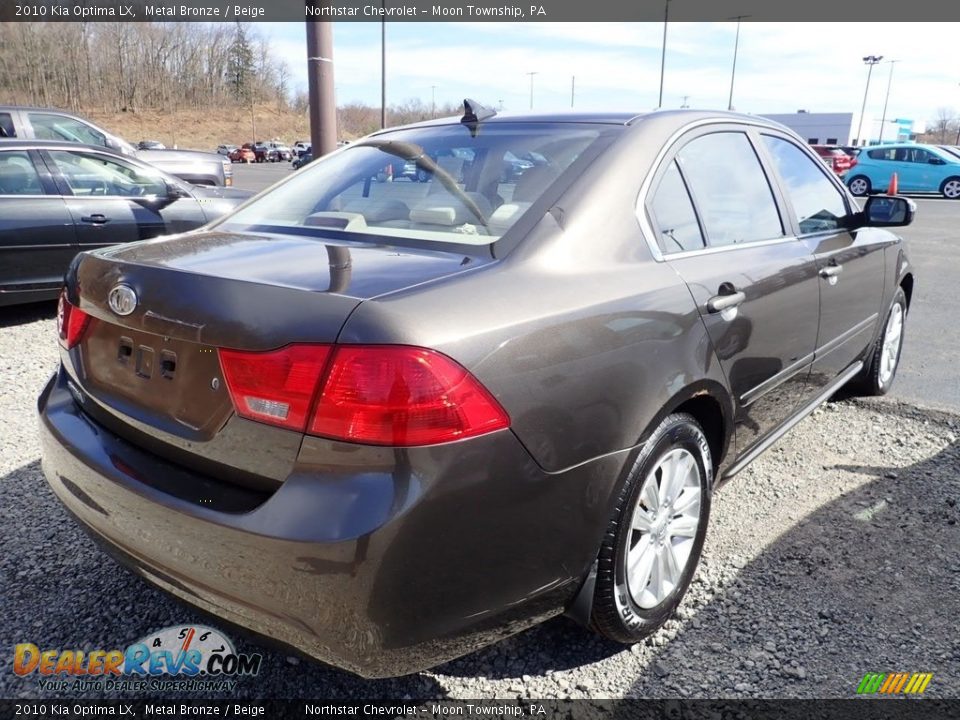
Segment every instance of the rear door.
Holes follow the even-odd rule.
[[[21,148],[0,150],[0,292],[52,289],[62,284],[64,274],[78,247],[71,215],[36,151]]]
[[[762,136],[763,144],[781,178],[793,229],[816,259],[821,310],[816,352],[811,381],[817,388],[826,385],[860,357],[873,338],[884,290],[884,247],[890,243],[890,234],[865,228],[851,231],[844,220],[853,210],[846,192],[795,141],[783,134],[765,131]]]
[[[748,132],[734,125],[705,129],[686,136],[658,172],[648,206],[664,257],[685,281],[713,343],[737,405],[736,440],[738,454],[742,454],[790,416],[808,393],[807,377],[815,346],[819,308],[815,262],[807,246],[785,228],[776,196]]]

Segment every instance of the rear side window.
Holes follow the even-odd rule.
[[[2,151],[0,155],[0,195],[33,195],[44,194],[39,176],[34,165],[26,151]]]
[[[826,176],[819,163],[808,156],[794,144],[781,138],[764,135],[763,140],[785,185],[794,210],[801,234],[833,230],[840,228],[841,220],[847,213],[846,205],[840,192]]]
[[[694,208],[683,180],[675,162],[671,162],[660,181],[653,199],[652,206],[660,247],[666,253],[689,251],[704,248],[704,243]]]
[[[96,145],[106,146],[106,136],[91,126],[76,119],[61,115],[50,113],[29,113],[28,117],[36,138],[44,140],[65,141]]]
[[[9,113],[0,113],[0,137],[4,137],[11,138],[16,137],[16,133],[11,114]]]
[[[879,160],[894,160],[896,156],[896,149],[892,148],[886,149],[867,150],[867,155],[870,159]]]
[[[784,233],[772,190],[760,163],[747,136],[740,132],[723,132],[703,136],[692,140],[679,151],[677,158],[700,214],[708,246],[721,246],[780,238]]]

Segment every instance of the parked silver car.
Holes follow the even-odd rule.
[[[0,139],[12,138],[75,142],[102,146],[123,154],[140,158],[190,183],[202,185],[232,186],[232,165],[221,156],[214,153],[185,150],[137,150],[131,144],[86,120],[63,110],[15,106],[0,106]]]

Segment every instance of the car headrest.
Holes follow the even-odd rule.
[[[17,165],[10,163],[0,165],[0,194],[26,194],[30,189],[31,176],[25,169]]]
[[[410,210],[404,202],[396,199],[380,199],[365,198],[351,200],[342,207],[345,212],[358,213],[362,215],[368,223],[379,223],[397,220],[407,220],[410,215]]]
[[[513,201],[534,202],[558,176],[558,171],[547,165],[538,165],[525,170],[517,181],[512,197]]]
[[[435,193],[420,201],[410,210],[409,216],[411,221],[417,223],[450,226],[456,226],[468,223],[473,224],[479,224],[479,220],[458,197],[447,193]],[[488,199],[479,193],[466,193],[477,205],[487,219],[492,214],[492,207]]]

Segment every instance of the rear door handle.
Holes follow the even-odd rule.
[[[95,224],[105,224],[111,219],[102,214],[93,214],[88,216],[82,216],[81,219],[83,222]]]
[[[707,309],[709,313],[717,313],[728,309],[737,307],[745,301],[747,295],[742,291],[735,291],[731,293],[719,294],[709,299],[706,304]]]
[[[844,267],[840,264],[832,264],[820,269],[819,273],[822,278],[833,278],[838,276],[842,271]]]

